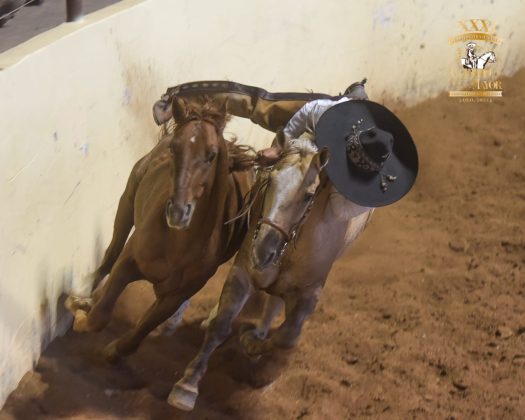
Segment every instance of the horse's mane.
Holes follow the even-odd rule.
[[[290,154],[295,154],[297,153],[302,155],[300,156],[305,156],[309,154],[317,153],[318,149],[315,143],[309,138],[302,137],[297,139],[293,139],[286,142],[283,152],[283,156]]]
[[[233,171],[242,171],[247,170],[253,167],[256,163],[255,159],[256,153],[255,149],[252,147],[247,145],[237,144],[237,138],[235,138],[230,141],[225,140],[227,146],[229,159],[231,160],[230,165],[230,169]]]
[[[194,120],[203,120],[209,122],[214,125],[219,135],[225,142],[227,149],[230,162],[230,169],[233,171],[240,171],[252,168],[255,164],[255,149],[250,146],[237,144],[237,137],[230,141],[223,138],[223,131],[225,124],[232,119],[230,115],[226,113],[226,109],[219,106],[213,100],[206,96],[201,96],[187,102],[185,101],[184,113],[178,116],[176,123],[174,116],[161,126],[160,134],[160,138],[165,136],[174,134],[178,128]]]

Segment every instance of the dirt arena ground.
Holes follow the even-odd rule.
[[[525,240],[524,236],[525,202],[525,68],[510,79],[503,79],[505,99],[489,104],[463,104],[443,96],[399,111],[420,148],[421,170],[417,185],[402,202],[377,211],[368,230],[334,267],[317,310],[306,324],[298,347],[252,363],[242,355],[236,334],[213,355],[195,410],[185,414],[165,404],[166,395],[200,345],[203,335],[198,325],[215,303],[227,268],[223,268],[194,299],[182,326],[172,337],[150,334],[137,353],[117,367],[106,366],[99,354],[100,349],[138,317],[150,300],[144,283],[127,292],[110,329],[100,334],[81,335],[71,332],[52,342],[33,371],[25,376],[0,413],[0,419],[121,419],[344,419],[359,418],[402,419],[519,419],[525,417]]]

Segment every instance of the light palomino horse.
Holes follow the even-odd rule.
[[[266,189],[258,197],[252,209],[254,218],[224,285],[217,309],[209,323],[201,349],[185,370],[184,375],[174,386],[168,398],[169,404],[184,410],[193,409],[198,393],[198,385],[205,373],[210,355],[231,334],[231,325],[250,296],[257,290],[263,290],[272,296],[266,302],[265,312],[257,327],[242,332],[240,340],[246,352],[253,357],[280,348],[291,348],[298,340],[304,321],[313,312],[333,263],[364,229],[370,219],[373,209],[357,206],[337,192],[322,170],[328,159],[328,152],[324,149],[320,153],[309,139],[298,139],[285,144],[283,156],[271,170],[259,176],[255,188]],[[267,337],[272,320],[283,301],[285,306],[285,321]]]
[[[253,159],[244,153],[244,149],[224,140],[222,133],[227,120],[225,109],[218,109],[210,102],[193,106],[179,99],[173,103],[173,115],[176,125],[173,133],[166,135],[153,150],[136,164],[131,173],[125,190],[119,202],[112,241],[106,252],[102,263],[93,275],[94,287],[109,272],[109,279],[93,300],[73,297],[68,298],[67,306],[75,315],[74,330],[81,332],[98,331],[106,326],[117,298],[129,283],[142,278],[152,282],[157,300],[135,327],[123,336],[109,344],[104,351],[108,362],[114,362],[136,350],[145,336],[170,316],[206,283],[220,265],[232,257],[238,249],[247,230],[246,220],[241,218],[234,224],[224,224],[239,212],[243,198],[250,190],[254,182]],[[134,224],[135,230],[126,242],[129,233]]]

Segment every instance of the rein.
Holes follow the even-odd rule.
[[[248,214],[248,226],[250,223],[250,212],[260,192],[264,190],[268,184],[268,179],[264,178],[259,184],[257,181],[250,191],[249,190],[243,198],[244,203],[238,214],[231,219],[225,222],[225,226],[237,220]],[[248,203],[246,205],[246,198],[251,194],[256,187],[258,188],[253,195]],[[269,172],[272,168],[258,168],[261,170]]]

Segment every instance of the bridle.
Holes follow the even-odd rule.
[[[258,222],[256,226],[252,240],[254,241],[258,236],[261,226],[265,224],[278,231],[284,239],[279,248],[277,253],[277,257],[272,264],[275,266],[280,266],[286,250],[290,242],[294,241],[295,246],[295,240],[299,232],[312,208],[315,201],[320,191],[325,184],[325,182],[320,182],[306,209],[300,219],[291,227],[290,231],[287,231],[282,227],[267,217],[262,217]],[[264,208],[264,200],[267,194],[264,194],[262,208]]]
[[[279,231],[284,238],[286,242],[288,242],[292,240],[295,236],[295,234],[296,230],[293,230],[289,233],[287,232],[281,227],[276,223],[274,223],[271,219],[267,218],[261,218],[258,223],[256,230],[257,235],[259,230],[262,224],[266,224],[278,231]],[[255,235],[254,240],[256,236],[256,235]]]

